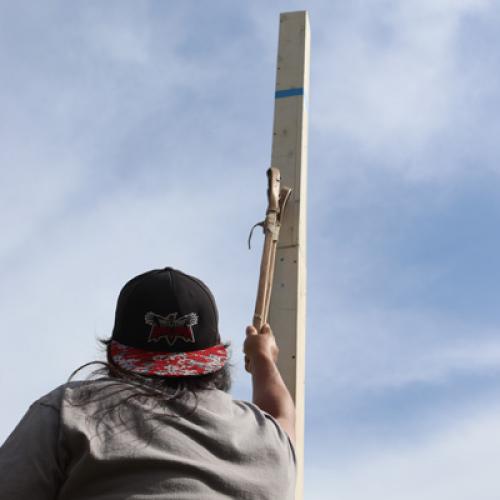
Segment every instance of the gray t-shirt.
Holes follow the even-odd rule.
[[[167,408],[155,406],[148,397],[125,399],[131,393],[127,385],[106,379],[90,382],[75,382],[61,386],[34,403],[0,450],[0,500],[123,500],[264,499],[281,500],[292,499],[294,492],[295,459],[293,449],[287,435],[273,418],[251,403],[233,400],[229,394],[218,390],[199,391],[196,410],[192,411],[193,401],[169,404]],[[85,397],[88,390],[92,391],[88,402]]]

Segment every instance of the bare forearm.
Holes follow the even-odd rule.
[[[275,418],[281,423],[292,439],[293,439],[295,421],[295,407],[291,396],[284,382],[274,361],[270,359],[263,358],[254,362],[252,371],[253,393],[253,401],[259,408],[268,413]]]
[[[246,339],[244,344],[245,360],[245,369],[252,374],[253,394],[253,402],[262,410],[266,412],[276,419],[288,435],[293,443],[295,438],[295,407],[291,396],[280,374],[276,364],[279,350],[269,325],[265,323],[259,334],[253,326],[248,326],[246,330]]]

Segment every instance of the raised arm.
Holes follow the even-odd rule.
[[[245,368],[252,375],[253,395],[253,402],[262,410],[268,413],[276,419],[289,436],[291,440],[295,445],[295,407],[291,396],[281,376],[276,364],[279,350],[269,325],[265,324],[259,333],[253,326],[248,326],[246,330],[246,339],[244,344],[245,362]]]

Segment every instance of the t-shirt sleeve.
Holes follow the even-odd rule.
[[[0,469],[2,473],[0,481],[0,499],[55,500],[64,477],[59,457],[59,411],[54,407],[39,401],[33,404],[0,449]]]
[[[238,406],[254,415],[256,421],[261,433],[265,433],[260,437],[268,444],[274,443],[277,449],[284,451],[288,458],[289,464],[295,469],[297,460],[295,448],[289,436],[276,419],[253,403],[245,401],[234,401]]]
[[[281,426],[277,420],[269,414],[263,411],[263,413],[267,421],[272,423],[271,425],[275,428],[279,440],[289,453],[288,455],[295,468],[297,460],[295,448],[290,438],[286,432]]]

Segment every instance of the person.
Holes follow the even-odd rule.
[[[253,403],[235,400],[229,394],[230,378],[228,345],[221,342],[218,326],[218,311],[212,294],[203,281],[171,268],[148,271],[132,279],[122,288],[117,302],[114,327],[110,338],[104,341],[108,359],[92,378],[81,381],[70,381],[35,402],[0,449],[0,499],[38,500],[199,499],[261,499],[286,500],[294,497],[295,456],[293,447],[295,412],[293,402],[276,366],[278,348],[268,324],[259,332],[249,325],[244,344],[246,367],[252,377]]]

